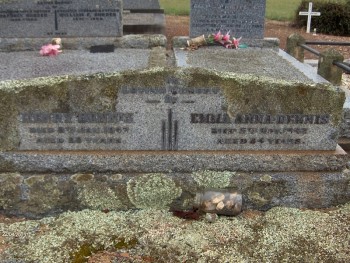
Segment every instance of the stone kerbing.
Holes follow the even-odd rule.
[[[169,177],[163,174],[153,173],[155,174],[145,174],[141,176],[130,179],[127,184],[127,193],[130,200],[137,208],[164,208],[168,206],[177,198],[181,195],[182,191],[180,187],[176,186],[175,182]]]

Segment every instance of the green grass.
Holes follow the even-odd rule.
[[[266,0],[266,19],[285,21],[289,21],[293,20],[296,10],[301,0]],[[177,15],[189,15],[190,11],[190,0],[160,0],[160,6],[164,9],[166,14]],[[341,2],[345,2],[347,0],[337,0]],[[328,0],[320,0],[323,1],[330,1]]]
[[[160,4],[163,9],[164,9],[166,14],[173,15],[189,15],[190,13],[190,0],[160,0]]]
[[[265,17],[271,20],[290,21],[294,19],[294,16],[297,8],[301,1],[299,0],[267,0],[266,3],[266,13]]]

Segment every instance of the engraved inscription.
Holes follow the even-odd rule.
[[[100,149],[121,147],[120,145],[127,143],[126,137],[132,129],[132,125],[134,122],[134,117],[133,113],[110,112],[104,113],[79,113],[75,114],[69,113],[20,113],[19,118],[21,125],[22,136],[28,137],[21,147],[24,149],[30,148],[33,144],[40,148],[41,147],[49,149],[90,149],[93,144],[93,148]]]
[[[239,0],[218,0],[214,1],[208,0],[191,0],[191,37],[203,34],[211,34],[220,30],[227,31],[232,30],[230,31],[238,37],[251,38],[263,38],[265,9],[265,4],[266,0],[257,0],[253,1]]]
[[[33,3],[26,1],[15,1],[2,4],[0,11],[0,36],[11,37],[20,37],[73,36],[94,36],[117,35],[121,35],[121,3],[118,1],[109,1],[103,0],[86,2],[82,0],[56,0],[52,1],[38,1]]]
[[[217,87],[193,87],[189,88],[178,83],[176,79],[167,81],[164,87],[152,87],[128,86],[120,87],[114,111],[108,112],[87,112],[71,113],[23,112],[18,115],[20,144],[20,150],[163,150],[167,151],[188,150],[283,150],[332,149],[336,143],[336,129],[333,125],[330,114],[278,114],[242,113],[238,112],[233,114],[227,110],[230,106],[223,95],[221,89]]]
[[[309,128],[302,126],[309,125],[324,125],[329,124],[330,116],[326,114],[309,114],[311,115],[303,114],[267,115],[261,114],[238,114],[232,118],[226,113],[191,113],[190,120],[190,124],[211,124],[215,125],[222,124],[228,124],[231,126],[219,127],[210,127],[211,136],[214,136],[217,144],[220,145],[254,145],[258,144],[281,145],[295,145],[304,144],[303,136],[309,134]]]

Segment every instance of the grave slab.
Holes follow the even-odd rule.
[[[76,75],[92,74],[100,72],[109,73],[133,69],[143,69],[148,67],[151,50],[147,49],[116,49],[114,52],[106,54],[107,53],[93,53],[83,50],[66,50],[57,56],[55,57],[48,57],[42,56],[37,52],[26,51],[28,52],[20,52],[0,53],[0,58],[2,62],[0,66],[0,80],[9,80],[28,79],[49,76]]]
[[[174,49],[176,61],[176,66],[186,68],[193,67],[197,67],[221,71],[225,71],[234,72],[240,74],[252,74],[258,76],[264,76],[289,81],[297,81],[309,83],[328,83],[325,79],[315,73],[313,68],[298,61],[281,50],[276,51],[272,49],[268,48],[263,49],[259,48],[235,49],[225,49],[221,47],[203,47],[193,52],[188,51],[178,48]]]

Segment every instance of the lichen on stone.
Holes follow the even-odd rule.
[[[248,192],[247,197],[255,204],[259,206],[263,206],[269,202],[270,201],[266,199],[262,196],[261,196],[259,192]]]
[[[174,181],[166,175],[158,173],[152,173],[150,174],[145,174],[141,176],[130,179],[127,184],[127,193],[130,200],[137,208],[164,208],[168,206],[177,198],[181,195],[182,189],[176,185]]]
[[[90,181],[90,180],[94,179],[94,175],[93,174],[83,173],[77,173],[79,174],[75,174],[71,176],[71,180],[72,180],[77,183],[86,181]]]
[[[20,185],[22,178],[20,174],[14,173],[2,173],[4,174],[0,174],[0,210],[2,209],[6,209],[11,206],[15,203],[19,201],[21,196],[19,195],[21,194]]]
[[[173,216],[169,211],[151,209],[123,212],[80,211],[63,213],[60,216],[14,223],[0,223],[0,246],[5,247],[0,256],[0,261],[14,259],[29,262],[52,263],[71,262],[80,255],[90,256],[90,252],[104,250],[128,253],[130,262],[144,262],[141,257],[147,257],[148,262],[182,262],[186,261],[197,262],[269,262],[273,263],[288,262],[348,262],[350,258],[349,254],[350,226],[350,203],[325,211],[302,210],[294,208],[278,207],[272,209],[265,213],[254,211],[245,211],[237,217],[220,217],[213,223],[209,223],[203,220],[189,222]]]
[[[125,208],[125,207],[117,195],[107,184],[103,182],[92,181],[90,182],[86,182],[81,184],[77,186],[78,196],[78,200],[87,208],[101,210],[106,210],[104,209],[113,210],[120,210]]]
[[[195,172],[191,175],[200,188],[219,188],[217,189],[229,187],[232,177],[234,177],[236,173],[235,172],[225,171],[221,172],[206,170],[202,171]]]
[[[268,174],[264,174],[264,175],[260,177],[260,181],[270,183],[272,181],[272,177]]]
[[[40,214],[49,211],[57,206],[63,196],[63,192],[61,190],[58,186],[58,181],[57,177],[49,175],[34,175],[24,180],[24,184],[28,189],[27,198],[28,200],[26,205],[27,207],[26,209],[31,212]]]

